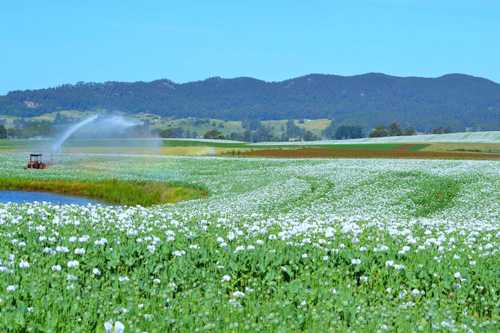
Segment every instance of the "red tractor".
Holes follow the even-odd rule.
[[[28,169],[45,169],[49,166],[47,164],[42,161],[42,154],[30,154],[28,163],[26,167]]]

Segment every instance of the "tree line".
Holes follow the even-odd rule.
[[[368,132],[362,127],[358,125],[338,125],[333,121],[319,135],[296,125],[295,120],[287,120],[286,124],[282,126],[278,134],[273,132],[272,128],[255,119],[242,120],[243,131],[237,131],[226,134],[222,133],[223,124],[209,123],[212,127],[203,134],[203,138],[210,139],[226,139],[250,142],[275,141],[311,141],[325,139],[334,139],[339,140],[369,137],[380,137],[410,135],[415,135],[416,131],[413,127],[403,128],[396,121],[388,125],[377,126]],[[57,117],[53,122],[43,120],[39,121],[27,121],[21,118],[14,121],[13,126],[7,127],[0,122],[0,139],[17,138],[50,137],[58,133],[67,125],[67,121]],[[163,129],[153,129],[147,121],[143,124],[132,128],[128,134],[137,137],[145,137],[153,135],[165,138],[199,138],[198,133],[194,130],[185,129],[181,127],[171,127]],[[431,133],[436,134],[450,133],[450,128],[437,127],[432,129]],[[194,125],[205,125],[209,121],[195,119]]]

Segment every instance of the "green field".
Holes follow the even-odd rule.
[[[362,149],[372,150],[376,151],[381,150],[392,150],[397,148],[402,145],[398,143],[371,143],[349,144],[350,143],[342,144],[325,144],[317,145],[305,142],[298,144],[290,145],[277,142],[276,144],[272,143],[265,145],[266,146],[257,144],[253,145],[249,145],[249,147],[254,148],[262,148],[285,149],[308,148],[314,148],[319,147],[323,149],[337,149],[341,150]]]
[[[151,206],[65,206],[43,203],[21,204],[0,204],[0,331],[104,332],[105,322],[123,324],[126,332],[206,331],[211,332],[288,332],[293,331],[334,332],[498,332],[499,261],[500,161],[459,161],[368,159],[275,159],[114,155],[65,155],[46,170],[24,170],[25,154],[4,152],[0,157],[0,179],[14,179],[20,182],[65,182],[97,184],[113,180],[121,182],[184,184],[208,189],[208,197],[176,203]],[[144,195],[128,188],[118,188],[114,191],[117,196]]]
[[[500,160],[500,143],[438,142],[419,142],[415,143],[395,142],[382,142],[375,140],[368,142],[337,141],[249,143],[237,141],[192,139],[162,139],[158,138],[144,139],[139,138],[123,139],[72,139],[65,143],[62,149],[62,153],[79,154],[151,155],[180,156],[214,156],[237,157],[300,158],[396,158],[429,159]],[[0,152],[25,152],[43,152],[48,160],[54,157],[51,151],[52,140],[48,139],[38,140],[0,140]]]

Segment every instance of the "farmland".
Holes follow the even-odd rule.
[[[20,180],[105,181],[109,180],[177,183],[205,187],[209,197],[155,206],[61,206],[42,203],[0,205],[0,331],[20,331],[27,327],[37,331],[103,332],[106,325],[125,326],[125,332],[197,331],[220,332],[290,331],[423,332],[433,331],[494,332],[498,330],[500,203],[500,161],[373,159],[295,159],[86,154],[66,155],[47,170],[24,171],[25,153],[5,152],[0,155],[0,178],[14,178]],[[379,152],[394,148],[379,146]]]
[[[0,12],[1,67],[0,94],[0,333],[478,333],[500,333],[500,42],[500,0],[468,1],[377,0],[361,1],[3,1]]]
[[[500,160],[500,132],[472,132],[435,135],[421,135],[401,137],[370,138],[346,140],[329,140],[306,142],[273,142],[253,143],[225,140],[185,139],[163,139],[159,138],[143,139],[85,139],[71,140],[64,146],[64,152],[80,154],[138,154],[184,156],[264,157],[291,158],[400,158],[427,159]],[[0,140],[0,152],[39,151],[47,151],[52,141],[46,139],[38,140]]]

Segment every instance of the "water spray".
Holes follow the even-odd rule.
[[[56,141],[53,145],[52,148],[52,153],[56,153],[60,151],[61,147],[67,139],[77,131],[88,124],[89,124],[94,121],[100,116],[97,115],[93,115],[83,120],[67,129]]]

